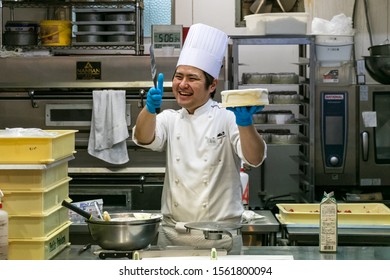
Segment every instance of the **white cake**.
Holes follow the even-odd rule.
[[[258,88],[254,89],[230,90],[226,90],[221,92],[222,102],[222,107],[230,107],[251,106],[256,106],[267,105],[269,104],[268,95],[268,90],[263,88]]]

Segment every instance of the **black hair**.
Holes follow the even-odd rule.
[[[206,83],[205,85],[206,89],[213,83],[214,79],[215,78],[206,72],[202,70],[202,71],[204,74],[206,78]],[[216,91],[216,89],[210,94],[212,99],[214,98]]]

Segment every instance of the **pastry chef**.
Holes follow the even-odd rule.
[[[166,170],[161,203],[163,218],[158,238],[158,246],[189,246],[197,248],[216,248],[225,249],[232,253],[239,253],[242,243],[242,237],[235,232],[232,238],[225,234],[220,240],[206,240],[202,231],[196,230],[187,231],[184,224],[198,222],[225,222],[229,224],[239,224],[244,210],[242,203],[242,190],[239,171],[242,161],[252,167],[259,167],[266,157],[266,145],[251,121],[253,114],[262,110],[263,106],[223,108],[213,99],[228,42],[228,36],[218,29],[202,24],[195,24],[191,26],[180,54],[172,82],[172,91],[181,109],[177,110],[167,109],[156,115],[156,109],[161,107],[163,92],[163,74],[159,74],[157,88],[151,88],[147,94],[146,105],[141,111],[137,118],[132,137],[136,144],[149,149],[166,153]]]

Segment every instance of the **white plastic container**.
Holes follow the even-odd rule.
[[[308,13],[287,13],[269,13],[265,14],[266,18],[265,23],[265,35],[280,34],[289,34],[302,35],[307,34],[307,27],[308,17],[309,17]]]
[[[6,211],[2,210],[2,202],[1,200],[3,196],[3,194],[0,189],[0,260],[7,260],[8,258],[8,214]]]
[[[296,35],[307,34],[307,24],[309,16],[308,13],[262,13],[260,14],[253,14],[245,16],[244,18],[246,25],[247,34],[254,35],[261,35],[284,34],[294,34]]]
[[[248,15],[244,17],[244,19],[246,23],[246,33],[249,35],[265,35],[265,27],[266,17],[263,15],[265,14],[251,14],[253,15]]]
[[[316,35],[315,43],[316,47],[316,55],[317,61],[324,62],[334,62],[347,61],[351,60],[352,50],[354,42],[353,40],[354,36],[352,35],[348,36],[346,35]]]

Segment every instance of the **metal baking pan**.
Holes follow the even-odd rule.
[[[361,225],[386,225],[390,226],[390,209],[382,203],[337,203],[338,211],[338,224]],[[275,204],[279,209],[279,220],[284,224],[319,224],[320,214],[319,212],[320,208],[320,204],[313,204],[307,203],[305,204]]]

